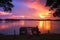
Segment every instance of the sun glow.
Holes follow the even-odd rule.
[[[50,26],[51,28],[51,22],[49,21],[40,21],[38,26],[40,27],[38,27],[41,32],[42,33],[43,33],[51,29]],[[51,12],[48,11],[46,12],[44,14],[44,12],[40,14],[39,13],[40,18],[45,19],[46,18],[50,18],[51,17],[49,13]]]

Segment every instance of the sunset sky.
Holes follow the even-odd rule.
[[[4,9],[0,8],[0,18],[21,18],[24,17],[24,18],[35,18],[35,19],[38,19],[39,18],[40,19],[41,13],[43,16],[45,15],[46,16],[47,14],[46,13],[48,13],[48,17],[52,16],[51,14],[49,14],[50,12],[49,12],[49,7],[45,7],[45,4],[46,4],[46,0],[13,0],[12,4],[13,2],[14,8],[13,8],[11,13],[2,13],[3,11],[2,11]],[[49,15],[50,15],[50,16]]]

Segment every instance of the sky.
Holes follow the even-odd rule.
[[[15,6],[12,8],[12,12],[10,13],[6,12],[5,13],[1,7],[0,10],[0,18],[5,19],[7,18],[10,19],[8,18],[19,19],[23,18],[28,19],[40,19],[41,17],[44,18],[53,18],[53,13],[56,11],[54,10],[49,11],[49,8],[51,7],[47,7],[45,6],[46,4],[46,0],[13,0],[12,4]]]
[[[0,18],[3,18],[4,19],[4,18],[18,18],[19,19],[19,18],[23,18],[23,17],[27,19],[27,18],[34,18],[34,19],[38,19],[39,18],[40,19],[40,14],[42,14],[43,15],[44,14],[46,16],[47,14],[46,15],[44,13],[47,13],[47,12],[49,13],[48,9],[49,10],[49,7],[45,7],[45,4],[46,4],[46,0],[13,0],[12,4],[15,6],[13,8],[11,13],[0,13]],[[0,12],[2,12],[2,8],[0,8],[1,11]],[[43,11],[45,11],[43,12]],[[50,14],[49,14],[50,15]],[[11,17],[10,17],[11,16]]]

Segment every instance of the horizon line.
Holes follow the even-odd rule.
[[[60,21],[60,19],[0,19],[0,21]]]

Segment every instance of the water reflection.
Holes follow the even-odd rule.
[[[33,27],[40,26],[38,27],[40,31],[44,33],[45,31],[46,33],[48,29],[49,30],[51,31],[49,32],[60,33],[59,31],[60,29],[59,25],[60,27],[60,22],[58,21],[0,21],[0,32],[4,33],[5,35],[5,33],[8,34],[6,33],[13,34],[14,32],[14,30],[16,30],[16,34],[20,33],[19,32],[19,28],[21,27],[25,27],[23,26],[28,27]],[[2,30],[3,30],[3,31],[2,32]]]
[[[38,26],[40,31],[42,32],[40,33],[45,33],[52,28],[50,28],[51,26],[51,21],[40,21]]]

